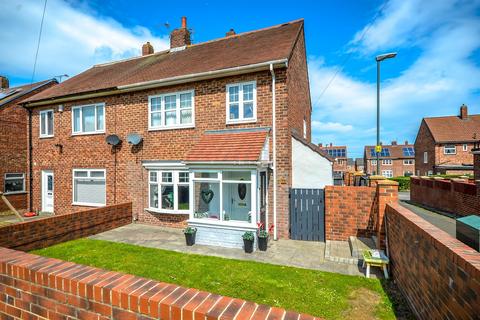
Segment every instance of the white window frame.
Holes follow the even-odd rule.
[[[392,159],[382,159],[382,163],[380,164],[385,165],[392,165],[393,163]]]
[[[189,222],[201,224],[220,225],[243,227],[250,227],[255,228],[257,221],[257,208],[258,204],[257,199],[257,179],[259,176],[256,169],[248,168],[236,169],[222,168],[221,170],[201,169],[193,170],[191,175],[190,184],[191,195],[190,200],[190,217]],[[251,183],[251,222],[238,221],[234,220],[224,220],[223,203],[223,183]],[[220,219],[217,220],[209,219],[194,218],[194,183],[197,182],[215,182],[219,183],[220,203],[219,202],[220,214]],[[248,171],[251,175],[251,181],[237,180],[223,180],[223,171]],[[208,172],[217,173],[217,178],[195,178],[194,176],[195,172]]]
[[[192,178],[192,173],[187,170],[164,170],[148,169],[148,210],[154,212],[172,214],[189,214],[192,209],[191,206],[192,189],[190,182]],[[174,209],[161,209],[161,185],[172,185],[174,192]],[[178,186],[189,186],[189,210],[182,210],[178,209]],[[152,185],[157,185],[158,191],[158,208],[152,207],[150,200]],[[162,182],[162,173],[168,173],[172,173],[172,182]],[[180,182],[179,176],[181,172],[184,173],[188,173],[189,181],[187,182]],[[151,181],[151,173],[154,172],[157,174],[157,181]]]
[[[23,193],[27,190],[26,189],[25,183],[26,183],[25,179],[25,175],[24,173],[16,172],[8,172],[10,173],[5,173],[4,178],[4,189],[3,189],[5,194],[12,194]],[[20,191],[7,192],[6,189],[6,182],[9,180],[19,180],[17,179],[22,179],[23,181],[23,189]],[[7,176],[11,174],[20,175],[21,173],[22,177],[9,177]]]
[[[423,160],[424,164],[427,164],[428,162],[428,152],[426,151],[424,151],[423,156]]]
[[[444,154],[447,155],[453,155],[457,154],[456,147],[455,145],[451,144],[449,145],[444,145],[443,150],[444,150]],[[447,150],[453,150],[453,152],[447,152]]]
[[[226,124],[248,123],[257,122],[257,92],[256,81],[247,81],[249,82],[244,82],[228,84],[227,83],[225,92],[226,96]],[[253,85],[253,118],[244,118],[244,110],[243,89],[243,85]],[[232,87],[239,87],[238,95],[239,95],[238,105],[239,105],[239,119],[230,119],[230,100],[229,89]]]
[[[304,139],[307,139],[307,122],[305,118],[303,120],[303,135]]]
[[[382,170],[381,173],[382,171],[382,176],[386,177],[387,178],[393,178],[393,170]],[[390,174],[385,174],[388,173]]]
[[[414,160],[412,159],[404,159],[403,162],[404,165],[414,165]]]
[[[53,109],[49,109],[47,110],[43,110],[39,112],[39,137],[42,138],[49,138],[54,136],[54,111]],[[42,134],[42,118],[43,114],[47,114],[45,119],[47,121],[45,125],[46,133],[44,134]],[[48,134],[49,129],[48,114],[50,111],[52,114],[52,122],[51,124],[52,134]]]
[[[83,206],[97,207],[101,207],[106,205],[107,180],[107,178],[106,169],[90,168],[87,169],[84,168],[80,169],[72,169],[72,205]],[[75,201],[75,172],[88,172],[88,179],[97,180],[104,180],[105,182],[105,203],[101,204],[98,203],[80,202]],[[90,172],[92,171],[101,171],[105,174],[103,178],[94,177],[90,177]]]
[[[464,152],[468,151],[468,144],[463,144],[463,150]]]
[[[106,112],[105,103],[93,103],[95,104],[90,104],[75,106],[72,107],[71,112],[71,121],[72,121],[71,125],[72,135],[84,135],[101,134],[105,133],[106,121]],[[95,107],[95,130],[93,131],[86,131],[86,133],[83,129],[83,123],[82,119],[83,115],[83,108],[88,107],[93,107],[91,106]],[[103,129],[98,129],[97,127],[98,123],[97,118],[97,107],[103,107]],[[80,131],[75,131],[74,120],[75,122],[74,116],[75,110],[76,110],[79,109],[80,111]]]
[[[371,160],[371,164],[372,166],[377,165],[377,160]]]
[[[156,95],[152,95],[148,96],[148,130],[154,131],[157,130],[184,129],[183,128],[195,128],[195,89],[190,90],[172,92]],[[192,122],[187,124],[183,124],[179,123],[180,121],[181,108],[180,107],[180,94],[186,94],[190,92],[192,99],[192,103],[191,107],[192,113]],[[175,110],[176,114],[176,118],[178,122],[174,125],[166,125],[166,121],[165,112],[166,114],[165,105],[165,100],[164,100],[166,96],[171,96],[176,95],[176,106]],[[152,126],[151,122],[152,108],[151,102],[153,98],[160,98],[161,104],[160,111],[155,111],[155,113],[161,113],[161,126]],[[182,110],[187,110],[186,108]]]

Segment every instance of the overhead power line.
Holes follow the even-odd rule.
[[[40,45],[43,28],[45,13],[46,12],[47,0],[45,0],[44,3],[43,13],[42,16],[39,33],[36,50],[34,62],[32,75],[31,80],[31,85],[34,81],[35,74],[36,70],[36,67],[38,56]]]
[[[325,87],[321,92],[319,97],[317,99],[313,105],[316,105],[330,86],[334,80],[337,76],[339,72],[343,70],[353,53],[353,50],[351,50],[344,59],[341,64],[337,69],[334,74]],[[359,42],[363,41],[364,38],[370,29],[386,6],[389,0],[386,0],[374,16],[371,23],[365,28],[360,37],[358,41]]]

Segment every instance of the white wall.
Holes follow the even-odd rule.
[[[323,188],[327,185],[333,185],[333,176],[332,163],[327,159],[292,137],[292,165],[293,169],[292,176],[292,188]]]

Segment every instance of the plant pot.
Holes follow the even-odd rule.
[[[195,244],[195,240],[196,232],[194,233],[185,233],[186,245],[189,246],[193,246]]]
[[[258,237],[258,249],[261,251],[266,251],[267,249],[268,241],[268,237]]]
[[[244,251],[247,253],[251,253],[253,252],[253,248],[254,242],[253,240],[249,240],[243,239],[244,245]]]

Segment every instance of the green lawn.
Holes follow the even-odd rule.
[[[395,319],[394,304],[384,290],[379,280],[275,265],[247,261],[233,260],[207,256],[195,255],[99,240],[79,239],[32,252],[39,255],[51,257],[115,271],[119,271],[157,280],[200,289],[222,295],[234,297],[323,317],[327,319],[351,319],[364,318]],[[386,288],[392,284],[385,283]]]

